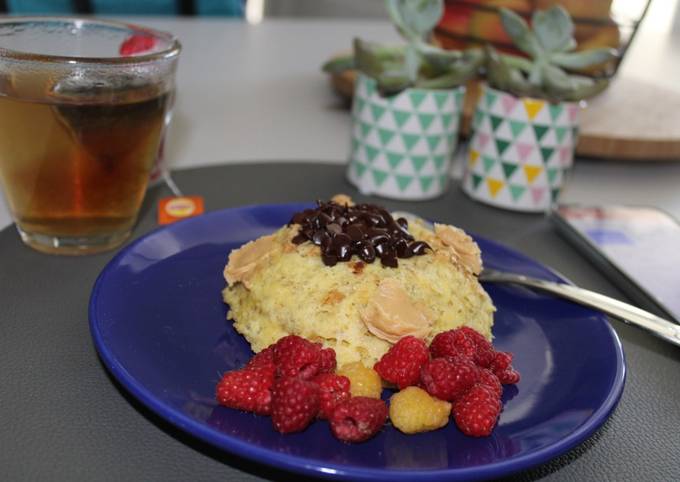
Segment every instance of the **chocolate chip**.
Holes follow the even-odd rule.
[[[314,245],[321,246],[328,243],[330,240],[330,235],[325,231],[321,230],[313,232],[312,239],[311,239]]]
[[[352,252],[351,246],[348,244],[341,244],[343,245],[339,245],[336,249],[336,254],[339,262],[340,261],[349,261],[351,258],[353,253]]]
[[[322,254],[322,262],[327,266],[333,266],[337,264],[338,260],[336,256],[331,254],[323,253]]]
[[[372,263],[376,257],[376,251],[374,247],[370,244],[366,242],[362,242],[360,246],[358,252],[359,257],[364,261],[368,263]]]
[[[331,223],[326,226],[326,230],[330,233],[334,235],[340,234],[343,232],[342,228],[339,224],[335,223]]]
[[[346,232],[350,238],[354,241],[359,241],[363,239],[365,234],[365,228],[363,225],[356,223],[347,225]]]
[[[409,251],[414,255],[423,255],[427,249],[431,249],[431,248],[426,242],[422,241],[414,241],[409,247]]]
[[[298,244],[302,244],[303,242],[307,241],[307,237],[300,233],[299,233],[292,238],[292,243],[298,245]]]
[[[381,264],[384,266],[393,268],[397,268],[398,266],[398,262],[396,256],[387,256],[385,257],[381,257]]]
[[[424,255],[429,247],[426,242],[416,241],[408,231],[408,221],[404,218],[394,219],[388,211],[378,206],[367,204],[361,204],[354,206],[341,206],[332,202],[317,201],[317,209],[309,209],[293,215],[289,224],[300,224],[300,230],[293,239],[293,243],[298,244],[308,241],[321,247],[322,259],[325,265],[332,266],[341,261],[350,261],[355,254],[364,262],[371,263],[380,257],[382,266],[391,267],[398,267],[398,258],[409,258],[416,255]]]

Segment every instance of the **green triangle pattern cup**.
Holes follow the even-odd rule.
[[[556,201],[563,186],[565,177],[573,162],[573,153],[577,138],[579,105],[573,102],[551,103],[542,99],[522,98],[484,86],[473,119],[473,133],[469,146],[463,184],[463,190],[474,199],[495,206],[518,211],[533,212],[546,211]]]
[[[411,88],[391,97],[384,97],[378,92],[375,79],[359,74],[355,87],[352,114],[351,146],[347,177],[362,193],[395,199],[412,200],[421,200],[433,198],[444,193],[449,183],[452,156],[457,144],[458,132],[465,91],[464,87],[445,90],[435,90]]]

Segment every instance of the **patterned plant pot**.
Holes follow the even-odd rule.
[[[485,86],[479,100],[473,120],[473,134],[470,142],[463,184],[464,191],[474,199],[496,206],[519,211],[534,212],[546,211],[557,198],[562,187],[566,172],[571,168],[577,136],[579,104],[569,102],[553,104],[545,100],[530,98],[522,98]]]
[[[392,97],[383,97],[378,93],[374,79],[361,75],[357,78],[352,110],[352,138],[347,177],[363,193],[404,200],[421,200],[433,198],[445,192],[449,182],[452,155],[457,144],[458,130],[463,105],[464,87],[447,90],[408,89]]]

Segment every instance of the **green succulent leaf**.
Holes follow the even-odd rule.
[[[354,58],[356,67],[365,74],[371,77],[376,78],[381,75],[384,69],[383,63],[377,54],[377,45],[369,42],[364,41],[356,37],[353,44],[354,46]]]
[[[536,35],[532,32],[524,19],[516,13],[506,8],[501,8],[499,12],[504,29],[511,38],[516,46],[521,50],[535,58],[543,56],[543,49]]]
[[[407,88],[411,87],[413,83],[406,74],[404,71],[390,71],[389,72],[385,72],[376,78],[378,89],[383,95],[390,95],[395,94]]]
[[[394,23],[402,35],[409,39],[417,38],[422,39],[427,39],[443,14],[443,0],[386,0],[385,2],[388,13]]]
[[[487,61],[486,63],[487,79],[491,86],[500,90],[510,92],[516,95],[531,95],[535,89],[529,83],[518,69],[507,64],[495,49],[487,45],[485,49]]]
[[[533,63],[528,58],[511,55],[503,54],[499,54],[504,63],[505,63],[511,67],[518,69],[526,73],[530,73],[533,67]]]
[[[576,86],[572,80],[561,68],[551,65],[544,65],[542,71],[544,82],[544,86],[550,97],[561,97],[575,90]]]
[[[536,10],[532,17],[532,27],[538,40],[545,51],[550,52],[560,52],[565,50],[571,45],[573,37],[574,27],[573,23],[568,13],[562,6],[557,5],[547,10]]]
[[[452,69],[438,76],[433,76],[419,79],[415,84],[417,87],[433,89],[442,89],[455,87],[463,84],[477,75],[480,66],[484,59],[480,51],[476,50],[473,55],[470,55],[461,62],[457,64],[455,69]]]
[[[580,76],[572,76],[571,77],[574,84],[574,90],[564,97],[564,100],[571,101],[576,101],[592,97],[602,92],[609,85],[609,81],[606,79],[598,79],[596,80],[591,78]]]
[[[384,46],[376,43],[364,41],[356,37],[353,42],[354,50],[354,67],[370,77],[376,78],[384,71],[389,70],[393,70],[397,67],[402,66],[404,62],[405,52],[406,46]]]
[[[406,49],[404,57],[404,68],[406,75],[411,82],[415,82],[418,77],[421,65],[421,58],[419,53],[412,44],[409,44]]]
[[[338,57],[334,58],[324,63],[322,67],[323,72],[330,73],[340,73],[349,70],[354,69],[355,67],[354,55],[345,55]]]
[[[586,51],[566,53],[556,53],[551,56],[551,61],[555,64],[568,69],[580,69],[605,62],[615,58],[616,54],[615,50],[607,48],[599,48]]]

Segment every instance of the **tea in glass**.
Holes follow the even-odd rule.
[[[68,254],[99,252],[118,245],[128,237],[136,219],[166,123],[179,46],[171,36],[123,24],[83,20],[14,18],[0,21],[0,33],[18,31],[17,35],[22,38],[28,29],[39,54],[14,50],[18,44],[8,46],[7,36],[0,35],[0,105],[0,180],[21,237],[27,244],[41,251]],[[144,35],[154,39],[156,49],[127,57],[119,57],[117,47],[130,35]],[[34,37],[64,36],[67,40],[37,42]],[[24,37],[22,48],[32,43]]]

